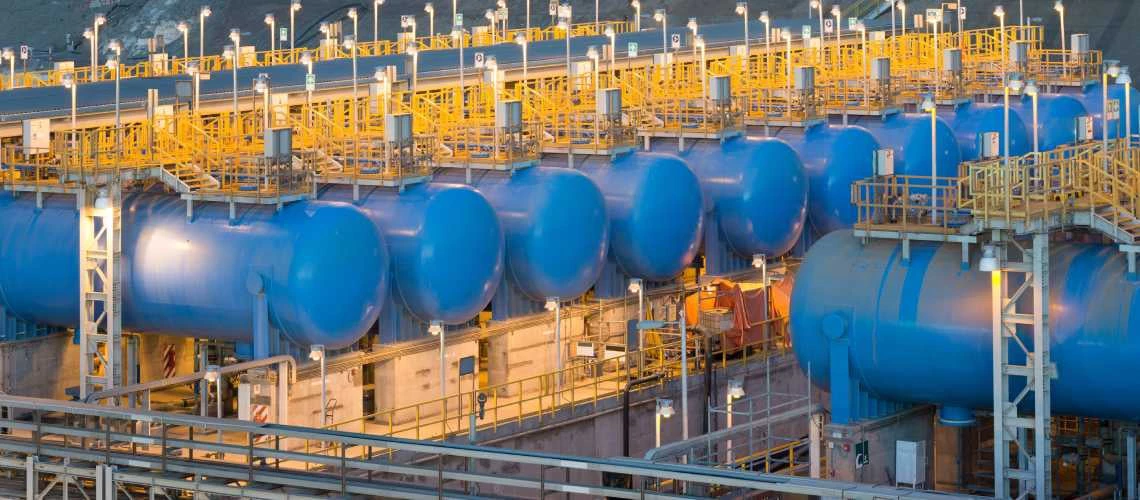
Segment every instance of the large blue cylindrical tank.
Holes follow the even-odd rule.
[[[1081,101],[1071,95],[1041,94],[1038,98],[1037,127],[1039,147],[1041,151],[1047,151],[1062,146],[1073,144],[1076,140],[1076,122],[1078,117],[1089,115],[1088,111]],[[1011,109],[1015,110],[1027,126],[1032,141],[1033,127],[1032,98],[1025,96],[1018,102],[1014,101],[1011,105]]]
[[[596,183],[604,195],[610,224],[610,253],[626,275],[647,280],[668,280],[676,276],[691,262],[698,252],[703,218],[703,200],[699,181],[685,161],[675,155],[643,152],[623,154],[612,161],[608,157],[590,156],[582,162],[580,169]]]
[[[707,211],[714,213],[724,238],[734,251],[744,257],[760,254],[775,256],[781,255],[792,249],[802,230],[806,215],[808,184],[800,157],[794,149],[782,140],[767,138],[735,138],[722,143],[715,141],[696,141],[684,157],[700,181]]]
[[[1001,105],[968,103],[956,108],[950,117],[950,125],[956,136],[962,155],[962,161],[972,161],[981,158],[979,147],[982,134],[992,132],[997,133],[998,141],[998,155],[1004,154],[1005,142],[1003,137],[1005,126],[1005,107]],[[1020,156],[1032,151],[1032,146],[1029,128],[1016,112],[1009,110],[1009,152],[1011,156]]]
[[[187,221],[185,202],[175,197],[149,194],[125,197],[122,215],[122,320],[125,331],[152,332],[248,342],[251,338],[256,299],[250,285],[259,282],[268,302],[270,323],[293,341],[301,345],[324,344],[330,348],[344,347],[359,339],[376,320],[387,288],[388,253],[381,235],[359,210],[344,204],[320,202],[291,202],[278,213],[271,207],[243,207],[235,224],[229,224],[227,206],[209,203],[196,204],[194,221]],[[0,298],[9,313],[34,322],[69,327],[78,324],[78,214],[72,196],[47,197],[43,210],[36,210],[33,197],[0,196]]]
[[[801,367],[810,367],[814,381],[826,385],[831,378],[831,347],[845,341],[851,376],[874,397],[901,402],[929,403],[979,409],[992,407],[992,337],[990,274],[978,271],[976,253],[969,269],[963,269],[959,244],[911,244],[910,263],[903,263],[900,243],[875,239],[865,244],[844,230],[823,238],[810,249],[797,275],[791,302],[791,329],[794,349]],[[1125,256],[1113,247],[1093,245],[1056,245],[1050,256],[1050,315],[1051,355],[1060,375],[1051,382],[1053,413],[1130,420],[1140,419],[1140,387],[1129,377],[1120,375],[1121,367],[1133,365],[1140,354],[1140,281],[1128,280]],[[1011,362],[1024,362],[1024,354],[1011,348]]]
[[[857,217],[856,209],[851,202],[851,185],[856,181],[869,178],[874,174],[873,155],[881,146],[868,130],[859,126],[819,125],[809,129],[802,135],[788,135],[787,140],[799,153],[809,180],[808,223],[818,236],[835,230],[852,227]]]
[[[452,324],[468,321],[486,307],[501,279],[504,248],[502,227],[491,205],[481,193],[468,186],[442,183],[425,183],[407,187],[402,194],[391,188],[362,189],[357,204],[379,228],[389,245],[392,258],[392,271],[398,297],[413,315],[424,322],[437,321]],[[321,200],[352,201],[352,189],[344,186],[331,186],[321,190]]]
[[[1089,113],[1094,119],[1094,138],[1103,139],[1103,124],[1101,120],[1103,115],[1104,99],[1103,86],[1098,83],[1086,89],[1083,93],[1076,94]],[[1117,101],[1120,112],[1120,118],[1109,120],[1108,125],[1109,138],[1113,139],[1124,136],[1126,132],[1124,120],[1125,116],[1125,94],[1123,85],[1109,84],[1108,99]],[[1130,87],[1129,98],[1131,109],[1131,130],[1133,134],[1140,133],[1140,93],[1134,88]]]
[[[931,119],[928,114],[895,114],[882,119],[865,119],[858,123],[868,129],[884,148],[891,148],[895,150],[894,171],[896,175],[932,176],[932,146]],[[957,177],[961,154],[953,129],[942,119],[938,118],[934,126],[937,143],[937,176],[942,177]]]
[[[504,232],[506,247],[506,273],[531,300],[542,301],[549,298],[570,299],[584,294],[597,279],[602,269],[609,240],[609,226],[603,194],[593,181],[579,171],[566,168],[533,167],[517,171],[513,175],[497,172],[476,172],[472,184],[486,196],[496,211]],[[436,177],[437,181],[463,182],[463,173],[443,173]]]

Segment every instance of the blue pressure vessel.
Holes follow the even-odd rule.
[[[802,231],[806,215],[808,183],[799,154],[783,140],[769,138],[735,138],[722,143],[715,141],[696,141],[684,157],[699,179],[708,213],[715,217],[721,233],[731,248],[742,257],[748,258],[756,254],[779,256],[790,250]]]
[[[896,175],[930,176],[932,163],[932,126],[929,114],[894,114],[881,119],[874,118],[861,120],[857,123],[870,131],[883,148],[891,148],[895,150],[894,163],[894,171]],[[937,142],[937,176],[942,177],[956,177],[962,156],[953,130],[942,118],[938,118],[934,126],[935,135]]]
[[[994,133],[997,140],[996,155],[1004,155],[1005,106],[1000,105],[968,103],[956,108],[949,117],[951,127],[957,139],[961,151],[962,161],[972,161],[980,158],[982,143],[986,133]],[[1009,151],[1011,156],[1020,156],[1032,151],[1031,132],[1018,113],[1011,109],[1009,113]]]
[[[498,218],[487,199],[472,187],[442,183],[425,183],[407,187],[402,193],[390,188],[361,189],[360,198],[356,203],[375,224],[388,242],[392,258],[392,273],[398,300],[418,319],[425,322],[438,321],[449,324],[465,323],[486,307],[501,279],[503,266],[503,231]],[[320,199],[352,202],[352,188],[344,186],[328,186],[321,191]]]
[[[622,271],[629,276],[654,281],[671,279],[680,273],[695,257],[699,247],[703,217],[703,200],[699,181],[685,161],[675,155],[643,152],[635,152],[619,156],[611,161],[609,157],[596,156],[586,157],[579,169],[591,178],[602,191],[610,224],[610,253]]]
[[[1094,120],[1094,137],[1099,140],[1103,138],[1103,125],[1101,121],[1103,116],[1104,98],[1103,85],[1095,84],[1076,96],[1085,107]],[[1108,138],[1113,139],[1124,136],[1126,132],[1124,119],[1126,118],[1126,99],[1123,85],[1109,84],[1108,99],[1117,101],[1119,116],[1108,121]],[[1135,134],[1140,133],[1138,126],[1140,122],[1140,92],[1130,86],[1128,104],[1131,108],[1131,132]]]
[[[212,203],[196,203],[193,220],[187,221],[185,202],[175,197],[155,194],[136,194],[125,197],[121,216],[123,330],[180,335],[246,342],[250,342],[258,290],[265,292],[270,324],[294,342],[304,346],[321,343],[330,348],[344,347],[359,339],[376,320],[387,289],[388,252],[382,237],[364,215],[350,205],[322,202],[295,202],[284,206],[279,213],[271,206],[243,206],[234,224],[228,221],[228,206]],[[47,196],[42,210],[37,210],[33,197],[0,196],[0,299],[9,313],[33,322],[75,328],[79,319],[78,214],[73,196]]]
[[[881,147],[878,141],[867,129],[858,126],[818,125],[801,134],[786,134],[786,140],[798,151],[809,181],[808,223],[818,236],[840,229],[849,228],[856,222],[857,214],[855,206],[851,203],[852,185],[856,181],[872,177],[874,173],[874,153]]]
[[[1083,103],[1078,99],[1070,95],[1042,94],[1038,96],[1037,126],[1040,151],[1048,151],[1058,147],[1072,144],[1076,142],[1076,134],[1077,118],[1089,114]],[[1027,126],[1028,132],[1032,135],[1033,127],[1032,98],[1026,96],[1010,108],[1015,110]]]
[[[603,266],[609,239],[609,221],[606,214],[605,199],[597,186],[587,176],[576,170],[566,168],[532,167],[509,174],[498,172],[476,172],[472,183],[491,203],[503,228],[506,246],[506,274],[532,300],[541,301],[551,298],[572,299],[585,293],[598,278]],[[464,174],[456,172],[437,175],[436,181],[464,182]]]
[[[961,245],[911,242],[910,261],[903,263],[900,243],[882,240],[861,241],[847,231],[837,231],[818,241],[809,251],[795,279],[790,311],[792,344],[801,367],[811,370],[812,381],[835,390],[845,384],[833,385],[840,376],[874,398],[898,402],[938,404],[950,409],[987,409],[992,407],[992,334],[990,273],[978,271],[978,252],[971,256],[968,269],[961,264]],[[1130,366],[1140,357],[1140,313],[1140,281],[1128,279],[1126,257],[1113,246],[1055,244],[1050,254],[1050,319],[1051,355],[1060,375],[1051,382],[1053,413],[1125,420],[1140,420],[1140,387],[1129,377],[1121,375],[1121,367]],[[1024,363],[1024,354],[1016,348],[1010,350],[1013,363]],[[847,372],[836,368],[848,363]]]

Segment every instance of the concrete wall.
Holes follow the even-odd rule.
[[[849,425],[826,425],[823,438],[827,441],[825,454],[828,458],[828,469],[832,479],[865,483],[895,485],[895,441],[924,441],[926,448],[926,488],[934,487],[933,465],[934,453],[933,430],[934,412],[933,407],[916,407],[882,419]],[[860,467],[856,464],[856,444],[865,439],[869,445],[869,463]]]
[[[363,388],[361,371],[358,367],[347,370],[327,374],[327,397],[332,406],[333,415],[329,423],[360,417],[363,411]],[[292,385],[289,395],[289,425],[321,427],[321,379],[317,377],[298,381]]]
[[[195,342],[192,338],[148,334],[139,336],[139,352],[140,382],[147,382],[165,378],[163,356],[164,350],[167,345],[175,346],[175,375],[184,375],[196,372],[196,367],[194,362]]]
[[[405,408],[414,404],[440,398],[439,350],[429,350],[421,352],[409,354],[377,363],[375,367],[375,398],[377,411]],[[445,344],[447,394],[455,394],[459,391],[461,382],[463,391],[471,391],[472,376],[466,374],[461,381],[458,373],[460,359],[469,356],[478,356],[478,344],[475,340],[461,343]],[[442,405],[426,405],[421,408],[419,418],[439,416],[443,409]],[[393,415],[393,424],[413,421],[418,416],[413,411],[399,411]],[[449,413],[459,410],[453,401],[449,403]],[[476,361],[476,380],[480,368]],[[386,425],[387,419],[386,413],[381,419]],[[361,415],[359,410],[354,416]]]
[[[37,338],[0,343],[0,391],[13,395],[60,399],[70,399],[65,392],[68,387],[78,387],[79,346],[72,343],[72,336],[66,332]]]

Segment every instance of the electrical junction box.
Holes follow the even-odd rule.
[[[521,126],[521,101],[515,100],[506,100],[498,102],[495,116],[496,122],[496,126],[503,129],[514,129]]]
[[[795,68],[794,77],[795,90],[806,91],[813,90],[815,86],[815,68],[812,66],[800,66]]]
[[[731,81],[728,75],[714,75],[709,78],[709,98],[713,101],[719,103],[728,103],[731,99]]]
[[[871,79],[880,82],[886,81],[890,79],[891,69],[891,61],[889,57],[877,57],[872,60],[871,69]]]
[[[412,138],[412,115],[409,113],[394,113],[385,116],[385,127],[384,131],[385,139],[388,143],[402,143]]]
[[[292,147],[291,143],[292,135],[292,129],[288,127],[283,127],[279,128],[272,128],[265,131],[264,142],[264,154],[266,158],[275,160],[285,158],[292,155]]]
[[[893,149],[889,148],[877,149],[873,154],[874,158],[875,176],[887,176],[894,175],[894,157],[895,153]]]
[[[1074,133],[1077,142],[1087,142],[1094,139],[1094,126],[1092,116],[1077,116]]]
[[[977,145],[980,157],[985,158],[996,158],[1001,154],[1000,141],[1000,133],[992,131],[990,132],[983,132],[977,136],[978,143]]]

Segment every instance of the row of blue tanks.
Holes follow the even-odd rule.
[[[979,253],[975,247],[964,264],[960,244],[911,242],[909,258],[905,262],[899,241],[856,239],[848,229],[851,207],[837,198],[850,178],[831,177],[847,169],[828,167],[820,189],[835,189],[835,205],[812,207],[812,215],[822,236],[811,246],[795,278],[790,314],[794,350],[802,368],[810,373],[813,381],[830,392],[833,423],[845,423],[882,416],[912,404],[938,404],[940,421],[947,425],[971,425],[974,410],[993,408],[991,286],[990,274],[978,270]],[[1051,245],[1049,312],[1051,355],[1058,371],[1051,388],[1053,413],[1140,421],[1139,386],[1118,370],[1140,357],[1140,280],[1127,272],[1126,257],[1113,246],[1059,242]],[[1079,94],[1041,96],[1038,113],[1038,135],[1042,151],[1075,142],[1075,118],[1084,115],[1093,117],[1095,139],[1103,138],[1103,90],[1097,85]],[[977,153],[970,146],[974,134],[1003,116],[974,120],[970,108],[961,108],[949,120],[966,160]],[[1024,153],[1033,133],[1029,100],[1014,105],[1020,120],[1011,131],[1011,154]],[[1140,131],[1137,92],[1131,91],[1131,131]],[[1124,123],[1109,119],[1108,138],[1123,137]],[[1124,106],[1124,87],[1114,84],[1108,94]],[[1010,362],[1025,363],[1024,351],[1011,349]],[[1011,394],[1019,394],[1023,385],[1011,384]]]
[[[707,271],[718,275],[748,266],[754,255],[777,256],[853,223],[850,182],[870,176],[874,150],[894,148],[898,174],[930,175],[931,169],[931,121],[927,115],[896,114],[883,119],[864,119],[851,126],[821,125],[803,131],[781,130],[772,138],[744,137],[723,141],[690,141],[681,153],[637,152],[612,157],[590,157],[569,169],[560,157],[514,173],[482,172],[468,185],[463,177],[442,170],[431,182],[404,189],[364,189],[355,201],[350,187],[325,186],[314,200],[292,203],[277,211],[273,207],[243,206],[232,222],[225,206],[200,203],[189,220],[182,201],[159,192],[130,193],[122,203],[122,320],[124,329],[249,342],[259,299],[267,302],[269,324],[296,345],[340,348],[354,343],[379,321],[381,339],[394,340],[423,334],[425,323],[464,324],[489,305],[500,319],[539,310],[545,300],[571,300],[592,289],[601,297],[624,296],[629,277],[656,283],[673,279],[703,251]],[[7,314],[43,324],[75,328],[79,309],[77,209],[73,197],[48,196],[38,208],[32,196],[0,195],[0,303]],[[955,175],[959,161],[977,158],[977,135],[1002,130],[1005,116],[1000,105],[969,104],[944,114],[936,122],[938,175]],[[1086,96],[1042,95],[1038,121],[1042,149],[1073,141],[1074,117],[1099,110],[1096,88]],[[1011,113],[1011,155],[1030,150],[1029,104],[1018,102]],[[871,293],[874,287],[839,286],[832,280],[826,286],[848,293]],[[810,336],[799,335],[796,345],[810,344]]]

